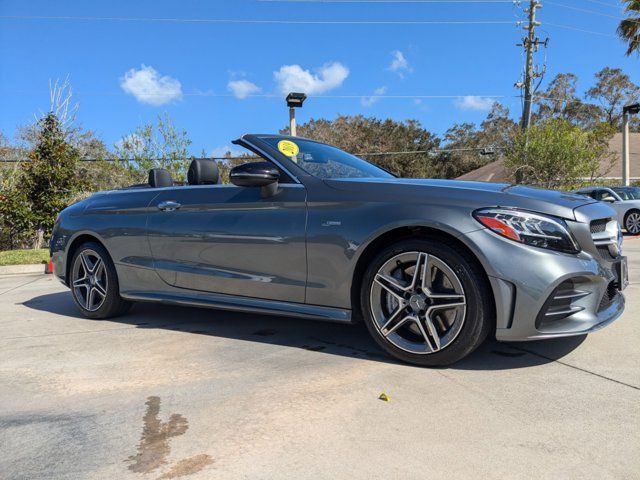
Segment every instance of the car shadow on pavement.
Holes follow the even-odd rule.
[[[136,303],[126,315],[103,322],[117,323],[143,329],[162,329],[238,340],[272,344],[349,357],[398,364],[402,363],[389,357],[376,345],[363,324],[345,325],[288,317],[280,317],[218,310],[147,303]],[[490,339],[469,356],[456,364],[447,368],[465,370],[496,370],[526,368],[555,361],[570,353],[584,341],[587,335],[562,339],[521,343],[500,343]],[[36,297],[22,303],[25,307],[67,317],[79,318],[87,322],[102,322],[84,318],[76,308],[68,292],[60,292]]]

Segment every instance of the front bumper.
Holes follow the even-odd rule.
[[[527,246],[503,238],[484,228],[466,235],[476,247],[489,276],[496,302],[496,339],[500,341],[525,341],[587,334],[603,328],[618,318],[624,312],[625,300],[620,288],[622,282],[615,268],[621,258],[605,259],[595,250],[586,249],[575,255],[566,254]]]

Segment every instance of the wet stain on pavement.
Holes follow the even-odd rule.
[[[146,411],[143,417],[143,428],[136,454],[131,456],[125,461],[129,463],[128,469],[135,473],[147,474],[153,472],[166,464],[171,451],[170,440],[175,437],[182,435],[188,430],[189,424],[186,418],[180,414],[171,414],[167,422],[163,422],[160,418],[160,411],[161,401],[159,396],[149,396],[146,402]],[[199,471],[214,461],[208,454],[201,454],[177,461],[166,473],[158,478],[163,479],[170,479],[190,475]]]
[[[213,463],[212,458],[206,454],[200,454],[179,461],[167,472],[156,479],[159,480],[167,480],[194,474],[199,472],[207,466]]]
[[[167,463],[166,459],[170,452],[169,440],[173,437],[184,434],[188,428],[188,422],[181,414],[172,414],[167,422],[162,422],[159,417],[161,401],[159,397],[153,396],[148,398],[146,403],[147,409],[143,419],[144,424],[142,433],[138,447],[138,453],[134,456],[129,457],[128,461],[131,463],[128,468],[135,473],[148,473]]]

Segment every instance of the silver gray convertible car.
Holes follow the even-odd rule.
[[[618,318],[624,310],[623,290],[627,282],[626,258],[621,255],[622,238],[615,211],[609,206],[580,195],[501,184],[399,178],[363,160],[331,146],[302,138],[273,135],[246,135],[235,141],[261,159],[237,166],[230,171],[230,185],[220,183],[216,162],[197,158],[188,168],[188,184],[175,185],[166,169],[151,170],[148,185],[98,193],[65,209],[56,221],[50,247],[56,276],[71,289],[74,302],[86,317],[102,319],[124,314],[132,301],[151,301],[351,323],[362,318],[374,339],[386,352],[403,361],[430,366],[451,364],[471,353],[488,335],[503,341],[521,341],[585,334],[600,329]]]

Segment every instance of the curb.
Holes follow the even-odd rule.
[[[46,273],[46,264],[30,264],[28,265],[18,265],[0,266],[0,276],[5,275],[35,274],[42,274]]]

